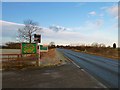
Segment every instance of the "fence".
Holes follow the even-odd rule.
[[[19,67],[17,68],[28,66],[32,66],[30,65],[35,66],[36,64],[36,60],[37,62],[38,58],[37,54],[27,54],[29,55],[25,54],[27,55],[17,54],[0,54],[0,59],[2,62],[2,68],[10,68]]]
[[[22,54],[0,54],[1,58],[0,59],[2,59],[2,61],[9,60],[18,60],[21,56],[22,58]]]

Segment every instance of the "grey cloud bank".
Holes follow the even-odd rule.
[[[37,32],[42,34],[42,42],[45,43],[49,44],[52,40],[53,41],[57,44],[64,44],[79,43],[90,44],[94,42],[103,43],[105,43],[107,45],[112,45],[113,42],[117,42],[117,39],[112,39],[109,37],[105,36],[102,32],[98,31],[95,33],[88,33],[87,35],[87,31],[88,31],[86,27],[90,25],[88,23],[84,29],[81,25],[81,28],[78,28],[77,32],[76,30],[75,32],[75,28],[70,28],[68,29],[64,27],[60,26],[55,26],[51,28],[49,28],[43,27],[42,32]],[[19,24],[11,22],[4,21],[0,21],[1,24],[0,25],[2,25],[2,42],[3,44],[10,41],[16,41],[17,32],[18,28],[22,28],[24,26],[23,24]],[[102,24],[98,23],[97,22],[98,26]],[[82,31],[81,30],[81,29],[85,31],[84,32]],[[57,28],[57,30],[53,30],[55,29]],[[93,27],[94,29],[94,26]],[[92,27],[91,28],[92,30]]]

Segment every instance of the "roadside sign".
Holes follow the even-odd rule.
[[[42,45],[40,45],[40,52],[48,52],[48,46]]]
[[[34,41],[38,43],[42,42],[41,41],[41,35],[39,34],[34,34]]]
[[[21,47],[22,51],[22,54],[36,54],[37,52],[36,43],[22,43],[22,49]]]

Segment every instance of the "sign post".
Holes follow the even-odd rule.
[[[37,65],[40,66],[40,52],[39,48],[40,48],[38,44],[39,43],[41,43],[41,35],[39,34],[34,34],[34,41],[36,42],[37,46],[37,50],[38,58]]]
[[[36,54],[37,52],[37,44],[35,43],[21,43],[21,51],[22,55],[27,54]],[[37,62],[36,61],[36,63],[37,63]]]
[[[40,46],[38,44],[38,65],[39,67],[41,63],[40,62],[40,57],[41,59],[40,54],[40,48],[39,50]]]

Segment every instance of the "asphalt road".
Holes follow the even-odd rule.
[[[92,77],[86,72],[78,68],[73,64],[70,61],[66,60],[66,64],[61,65],[61,66],[45,68],[40,69],[39,67],[35,68],[27,68],[20,70],[15,70],[3,71],[2,74],[2,86],[3,90],[6,88],[10,89],[8,88],[16,88],[13,90],[19,90],[18,87],[19,88],[37,88],[43,88],[39,90],[42,90],[44,88],[76,88],[101,88],[106,90],[106,87],[94,78]],[[23,89],[19,89],[21,90],[25,90]]]
[[[77,52],[71,50],[63,49],[56,49],[61,52],[67,57],[72,60],[75,64],[81,68],[82,68],[97,79],[98,80],[108,87],[111,88],[118,88],[120,85],[117,85],[120,83],[118,83],[120,76],[120,72],[118,72],[118,66],[120,66],[120,63],[119,65],[118,60],[114,60],[112,59],[106,58],[99,56],[92,55],[83,53]]]

